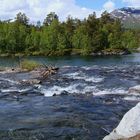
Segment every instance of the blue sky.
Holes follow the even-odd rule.
[[[93,9],[100,10],[101,10],[103,5],[108,1],[106,0],[76,0],[76,2],[78,5]],[[122,0],[115,0],[117,1],[112,1],[115,3],[116,7],[116,8],[120,8],[126,6],[126,3],[123,3]]]
[[[102,5],[107,1],[105,0],[76,0],[76,3],[81,6],[94,9],[98,9],[98,10],[102,8]]]
[[[124,7],[131,6],[136,7],[140,7],[140,0],[0,0],[0,20],[13,19],[19,11],[20,12],[25,13],[30,19],[30,21],[35,22],[36,22],[39,20],[43,21],[47,14],[51,13],[49,12],[54,12],[58,15],[60,20],[64,20],[70,15],[75,18],[79,18],[82,19],[86,17],[90,14],[94,12],[96,12],[97,16],[99,17],[103,11],[107,10],[109,12],[113,11],[114,9]]]

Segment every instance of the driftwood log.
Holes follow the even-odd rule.
[[[49,67],[45,65],[42,65],[42,67],[40,67],[30,72],[31,76],[32,77],[26,80],[20,80],[19,82],[22,84],[27,85],[25,84],[29,85],[40,84],[50,76],[56,74],[58,72],[59,68],[57,67],[51,67],[53,66]]]
[[[46,68],[41,72],[41,76],[44,78],[47,78],[49,76],[57,73],[59,69],[58,67],[51,67],[53,66],[49,67],[45,65],[42,65]]]

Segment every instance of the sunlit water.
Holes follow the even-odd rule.
[[[27,79],[31,76],[27,73],[8,74],[0,73],[0,140],[16,140],[14,139],[22,140],[73,140],[100,140],[111,131],[116,127],[124,114],[140,100],[140,95],[135,93],[129,93],[128,89],[133,86],[140,85],[140,54],[131,54],[133,55],[121,56],[99,57],[52,57],[48,58],[42,57],[30,57],[25,59],[32,59],[48,65],[55,65],[60,67],[59,73],[50,77],[41,84],[37,85],[23,85],[18,81],[25,79]],[[0,66],[17,66],[19,63],[19,58],[0,58]]]

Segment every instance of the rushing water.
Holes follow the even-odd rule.
[[[57,74],[50,77],[41,84],[35,85],[21,84],[19,81],[30,77],[29,73],[18,73],[8,74],[0,73],[0,140],[72,140],[100,140],[111,131],[116,127],[124,114],[140,100],[140,95],[135,93],[129,93],[128,89],[133,86],[140,85],[140,54],[131,54],[133,55],[121,56],[99,57],[52,57],[48,58],[42,57],[30,57],[26,59],[32,59],[48,65],[56,65],[61,68]],[[17,66],[19,61],[18,58],[0,58],[0,66]]]

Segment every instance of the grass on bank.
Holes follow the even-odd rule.
[[[40,65],[38,62],[30,60],[23,60],[20,64],[20,68],[23,69],[30,71],[34,70],[34,69],[39,67]]]

